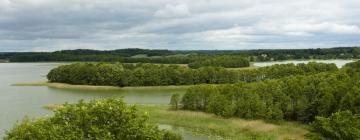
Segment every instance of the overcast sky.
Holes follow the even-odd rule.
[[[165,49],[178,50],[190,49],[194,50],[207,49],[266,49],[289,48],[313,48],[347,46],[353,46],[360,45],[360,0],[0,0],[0,51],[49,51],[81,48],[107,50],[125,48]]]

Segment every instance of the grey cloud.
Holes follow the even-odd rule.
[[[360,21],[358,17],[360,3],[356,0],[339,1],[335,0],[306,0],[298,1],[276,0],[179,0],[62,0],[0,0],[0,51],[50,51],[62,49],[90,48],[95,49],[113,49],[134,47],[172,49],[238,49],[271,48],[298,48],[321,47],[351,46],[359,44],[360,30]]]

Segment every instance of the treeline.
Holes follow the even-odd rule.
[[[38,53],[40,52],[10,53],[0,53],[0,59],[8,59],[12,62],[38,62],[61,61],[101,61],[112,62],[135,63],[141,62],[144,63],[183,64],[188,64],[194,62],[193,58],[205,56],[240,56],[250,60],[251,61],[273,61],[282,60],[305,59],[360,59],[360,47],[340,47],[338,48],[310,49],[291,49],[257,50],[192,50],[182,51],[160,50],[136,49],[124,49],[104,51],[78,49],[80,50],[67,50],[52,52],[46,52]]]
[[[220,57],[215,57],[199,59],[195,61],[188,64],[189,67],[192,68],[197,68],[209,66],[219,67],[232,68],[249,67],[250,65],[250,64],[249,60],[244,58],[245,57],[233,56],[218,56]]]
[[[204,111],[226,117],[231,117],[235,116],[240,118],[253,119],[284,120],[310,122],[314,120],[315,116],[321,116],[326,117],[339,110],[343,110],[352,109],[356,112],[360,111],[351,100],[358,95],[360,83],[357,81],[358,77],[355,78],[342,71],[337,71],[339,72],[324,73],[307,76],[294,76],[278,79],[249,83],[241,83],[226,85],[200,85],[189,88],[182,101],[184,109]]]
[[[193,68],[197,68],[209,66],[220,67],[231,68],[235,68],[246,67],[250,66],[250,63],[248,58],[243,56],[221,55],[207,55],[185,54],[177,54],[179,55],[174,55],[159,57],[138,57],[124,58],[122,62],[127,63],[148,63],[169,64],[188,64],[189,67]]]
[[[107,100],[85,102],[81,101],[75,104],[65,104],[54,111],[54,115],[50,117],[33,120],[25,119],[16,125],[9,132],[8,130],[3,140],[91,140],[99,139],[104,140],[183,140],[180,135],[158,128],[155,124],[150,123],[148,120],[148,116],[144,115],[137,110],[134,106],[128,106],[120,99],[105,99]]]
[[[243,50],[245,51],[233,50],[224,51],[222,50],[217,50],[209,51],[211,50],[197,51],[181,51],[159,50],[135,49],[123,49],[108,51],[86,50],[68,50],[53,52],[47,52],[39,53],[35,52],[19,53],[1,53],[0,58],[5,59],[9,59],[13,62],[29,62],[52,61],[103,61],[112,62],[116,61],[127,62],[137,62],[162,63],[187,64],[194,61],[186,57],[190,55],[197,56],[214,56],[220,55],[243,56],[248,58],[252,61],[273,61],[280,60],[303,59],[349,59],[360,58],[360,48],[356,47],[348,47],[346,48],[315,49],[293,49],[271,50]],[[133,57],[138,55],[145,55],[141,58]],[[167,57],[169,56],[177,56],[175,57]]]
[[[125,58],[129,58],[133,56],[139,55],[143,55],[147,57],[156,56],[162,56],[174,54],[168,50],[156,50],[140,49],[134,48],[136,49],[123,49],[107,51],[91,50],[85,49],[71,50],[67,50],[51,52],[36,52],[14,53],[4,53],[0,54],[0,58],[6,58],[13,62],[43,62],[66,61],[94,61],[99,62],[97,61],[112,62],[123,62]]]
[[[336,48],[325,48],[319,49],[321,48],[315,49],[284,49],[262,50],[251,50],[233,53],[235,54],[242,55],[247,54],[245,55],[251,56],[251,61],[276,61],[283,60],[304,59],[359,59],[360,57],[360,47],[340,47]]]
[[[118,55],[98,54],[83,54],[79,55],[73,54],[53,53],[33,53],[29,54],[25,54],[17,55],[9,57],[10,62],[71,62],[75,61],[88,62],[102,62],[100,61],[107,62],[119,62],[123,61],[123,57]]]
[[[360,61],[356,61],[354,62],[353,62],[345,64],[344,68],[345,67],[350,68],[359,69],[360,67]]]
[[[231,70],[219,67],[204,67],[197,69],[192,69],[187,67],[175,65],[138,64],[105,63],[76,63],[68,65],[63,65],[53,69],[48,73],[47,77],[50,82],[56,82],[72,84],[91,85],[124,86],[153,86],[176,85],[212,84],[219,84],[243,82],[251,82],[269,79],[279,78],[294,75],[303,75],[321,73],[319,72],[335,71],[339,69],[333,64],[313,63],[295,65],[293,64],[288,64],[276,65],[254,69],[238,70]]]

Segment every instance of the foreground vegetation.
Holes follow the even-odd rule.
[[[225,117],[236,117],[248,119],[282,120],[293,121],[299,121],[305,123],[313,122],[314,132],[313,137],[324,139],[360,139],[360,121],[350,121],[360,118],[355,114],[360,114],[360,81],[360,71],[357,64],[360,62],[355,62],[338,71],[302,76],[292,76],[283,78],[250,83],[242,83],[222,85],[200,85],[189,88],[187,92],[182,98],[183,109],[190,110],[202,111]],[[355,123],[350,125],[345,125],[343,121]]]
[[[287,64],[277,65],[252,69],[231,70],[220,67],[203,67],[198,69],[194,69],[173,65],[136,64],[104,63],[78,63],[67,65],[63,65],[51,70],[48,74],[47,77],[50,82],[66,83],[70,84],[89,85],[116,86],[155,86],[178,85],[211,84],[218,84],[244,82],[249,82],[258,81],[266,79],[274,79],[288,76],[314,74],[322,72],[339,70],[334,64],[315,63],[314,62],[307,64],[300,64],[296,65],[292,64]]]
[[[265,122],[261,120],[247,120],[236,118],[224,118],[213,115],[207,113],[190,111],[180,110],[176,111],[174,110],[170,110],[168,106],[152,105],[143,105],[137,106],[140,111],[144,111],[148,112],[150,121],[161,124],[167,124],[171,125],[185,128],[195,133],[201,134],[205,134],[211,137],[221,137],[234,140],[264,139],[271,140],[281,140],[285,139],[292,140],[299,140],[306,139],[306,135],[308,134],[307,126],[301,124],[290,122],[285,122],[271,123]]]
[[[140,114],[135,107],[128,106],[120,99],[106,99],[108,100],[86,102],[80,101],[76,104],[65,104],[61,107],[54,110],[54,116],[47,118],[43,118],[32,121],[28,119],[24,120],[8,132],[4,138],[4,140],[29,140],[64,139],[68,140],[72,139],[83,140],[95,139],[112,140],[118,140],[122,139],[131,140],[178,140],[183,139],[178,135],[165,130],[161,130],[155,125],[148,122],[148,118],[146,114]]]
[[[279,139],[299,140],[306,139],[306,135],[309,133],[307,124],[305,125],[293,122],[286,122],[282,121],[274,123],[266,122],[262,120],[248,120],[236,118],[224,118],[216,116],[211,114],[200,112],[189,111],[183,110],[177,110],[170,109],[170,106],[164,105],[135,105],[141,115],[145,112],[148,116],[150,122],[158,124],[166,124],[178,127],[182,127],[196,135],[206,135],[215,139],[217,138],[237,140],[260,139],[276,140]],[[45,106],[46,109],[53,110],[63,108],[63,105],[50,104]]]

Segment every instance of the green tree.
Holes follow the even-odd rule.
[[[337,112],[333,114],[328,118],[322,117],[316,117],[315,121],[311,124],[313,134],[311,135],[313,139],[317,139],[344,140],[356,140],[360,139],[360,116],[354,114],[349,111],[340,111],[342,112]]]
[[[64,139],[68,140],[72,139],[85,140],[93,139],[116,140],[167,140],[173,138],[177,140],[182,139],[178,136],[167,131],[161,130],[153,124],[149,123],[146,115],[141,115],[135,107],[129,107],[120,99],[106,99],[108,100],[97,101],[93,100],[89,102],[80,101],[76,104],[65,104],[60,108],[54,111],[54,117],[38,119],[34,121],[31,121],[27,119],[24,120],[9,131],[4,138],[4,140],[27,140]]]
[[[178,110],[181,99],[181,98],[180,94],[176,93],[177,94],[173,94],[171,97],[170,103],[175,110]]]

